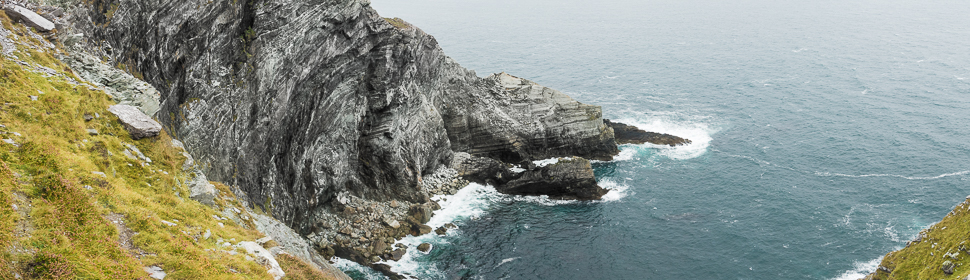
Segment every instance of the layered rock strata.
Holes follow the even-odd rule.
[[[394,26],[380,16],[364,1],[343,0],[319,1],[172,1],[94,0],[75,13],[77,32],[89,35],[84,45],[142,75],[161,92],[160,121],[182,140],[211,179],[239,186],[255,206],[271,211],[273,215],[306,235],[313,227],[315,214],[340,208],[337,196],[342,194],[379,202],[394,200],[422,203],[428,199],[428,192],[419,186],[424,177],[451,161],[455,151],[512,163],[567,155],[606,161],[618,152],[611,129],[603,123],[600,107],[582,104],[557,91],[502,73],[482,79],[443,54],[433,37],[408,24]]]
[[[613,128],[603,121],[601,107],[583,104],[558,91],[502,72],[482,79],[444,54],[433,37],[402,21],[383,19],[363,0],[154,1],[120,0],[91,0],[69,12],[74,29],[60,32],[61,40],[112,62],[150,83],[159,90],[115,97],[123,101],[135,103],[157,97],[161,103],[155,116],[192,154],[193,164],[211,179],[234,186],[251,207],[266,211],[307,238],[316,251],[327,257],[335,255],[383,269],[390,277],[400,277],[373,262],[401,257],[406,249],[393,247],[396,238],[431,232],[425,224],[438,205],[430,198],[436,194],[453,194],[470,181],[493,183],[502,192],[533,195],[544,194],[563,199],[597,199],[607,192],[596,185],[589,160],[609,160],[619,152]],[[557,166],[533,167],[532,160],[571,157]],[[512,164],[529,167],[525,172],[510,172]],[[81,57],[71,65],[88,65],[89,58]],[[108,73],[94,67],[84,73]]]

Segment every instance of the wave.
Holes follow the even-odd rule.
[[[393,271],[403,274],[415,276],[422,279],[432,279],[445,278],[445,274],[433,263],[423,259],[428,253],[421,252],[415,248],[422,243],[428,243],[435,247],[450,244],[449,237],[454,237],[461,234],[460,222],[477,218],[486,213],[491,206],[511,202],[540,204],[546,206],[552,206],[577,203],[607,203],[621,200],[629,195],[629,186],[614,181],[610,179],[602,179],[598,184],[611,191],[599,202],[586,202],[559,200],[550,199],[546,196],[528,196],[508,195],[497,192],[493,186],[474,183],[470,184],[453,195],[436,195],[432,199],[440,205],[441,209],[435,211],[431,219],[427,224],[434,229],[449,223],[458,223],[460,228],[448,230],[445,236],[440,236],[433,232],[419,236],[408,236],[396,242],[409,248],[400,261],[385,261],[380,263],[389,265]],[[370,269],[365,267],[357,268],[352,264],[342,264],[338,266],[343,270],[365,271]]]
[[[853,268],[848,270],[844,272],[832,280],[855,280],[863,278],[877,269],[879,265],[882,261],[883,257],[879,257],[879,258],[865,262],[860,262],[858,261],[853,264]]]
[[[815,175],[825,177],[846,177],[855,178],[878,177],[895,177],[910,180],[932,180],[939,179],[947,177],[965,175],[970,174],[970,170],[943,174],[937,176],[927,177],[915,177],[893,174],[876,174],[854,175],[837,173],[823,172],[815,172]]]
[[[647,147],[653,149],[658,150],[657,155],[677,160],[683,160],[696,158],[707,152],[710,143],[713,139],[711,135],[717,131],[705,123],[690,121],[676,121],[662,115],[660,116],[654,116],[644,120],[624,118],[615,120],[618,122],[634,126],[645,131],[668,134],[692,140],[692,144],[671,147],[666,145],[657,145],[648,143],[632,146]],[[628,160],[633,158],[633,154],[624,154],[621,150],[621,155],[614,160]]]

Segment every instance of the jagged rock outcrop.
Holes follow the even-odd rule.
[[[455,151],[511,163],[562,156],[578,156],[590,159],[609,159],[618,152],[611,128],[603,123],[600,107],[582,104],[557,91],[503,73],[481,78],[445,56],[433,37],[408,24],[390,24],[369,7],[368,1],[346,0],[175,1],[93,0],[72,12],[77,33],[84,33],[88,41],[79,43],[142,75],[162,93],[159,118],[186,146],[211,179],[239,186],[256,206],[271,209],[274,216],[303,232],[312,228],[314,212],[327,210],[341,193],[378,201],[400,200],[418,202],[428,197],[419,185],[423,176],[450,162]]]
[[[556,163],[524,171],[509,182],[496,186],[497,190],[502,193],[524,195],[547,195],[551,198],[560,199],[593,200],[601,198],[609,191],[597,185],[590,161],[583,158],[573,157],[575,158],[559,159]]]
[[[658,145],[663,145],[674,146],[692,144],[690,140],[672,135],[645,131],[633,126],[628,125],[611,121],[607,119],[604,119],[604,123],[613,129],[617,144],[639,144],[650,143]]]

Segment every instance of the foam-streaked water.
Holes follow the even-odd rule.
[[[615,161],[594,163],[600,184],[613,190],[602,202],[562,202],[542,198],[501,195],[488,186],[473,185],[443,200],[431,226],[454,221],[460,228],[443,237],[429,235],[404,239],[409,247],[427,241],[435,246],[427,255],[411,248],[403,261],[388,263],[395,269],[426,279],[854,279],[874,269],[882,255],[901,246],[917,232],[939,219],[970,193],[970,51],[970,5],[959,1],[820,1],[606,0],[602,1],[474,0],[371,0],[382,16],[403,18],[435,36],[448,55],[481,74],[504,71],[562,91],[583,102],[604,106],[604,116],[649,130],[682,136],[695,141],[689,146],[674,148],[650,145],[624,145]],[[364,271],[359,277],[378,277],[346,263],[344,269]]]

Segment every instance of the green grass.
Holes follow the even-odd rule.
[[[409,27],[410,25],[402,19],[398,18],[394,17],[396,18],[384,18],[384,20],[391,24],[393,26],[399,29],[405,29]]]
[[[254,240],[263,236],[251,223],[239,224],[223,220],[224,228],[213,217],[222,213],[187,198],[189,191],[183,183],[190,176],[180,169],[185,159],[171,144],[171,138],[163,132],[160,136],[135,141],[106,109],[113,104],[109,96],[86,85],[73,85],[63,78],[42,76],[7,58],[0,58],[0,124],[4,124],[0,138],[12,138],[19,146],[0,142],[0,279],[12,279],[14,272],[28,279],[125,279],[148,278],[142,267],[156,265],[163,268],[171,279],[271,279],[262,266],[245,259],[244,254],[229,255],[216,242],[217,238],[239,241]],[[76,78],[65,65],[53,57],[52,52],[21,49],[15,54],[19,59],[56,70]],[[243,208],[226,185],[216,184],[221,194],[216,200],[219,208],[230,207]],[[148,164],[124,156],[125,144],[133,144],[153,161]],[[1,11],[0,20],[5,28],[26,32],[21,25],[13,25]],[[129,245],[124,244],[120,230],[134,232]],[[102,116],[88,122],[83,119],[85,112]],[[88,128],[98,129],[100,135],[88,136]],[[25,216],[12,208],[15,202],[21,211],[29,210]],[[162,221],[177,221],[178,226],[165,226]],[[208,229],[213,237],[207,240],[201,237]],[[121,227],[108,217],[121,217]],[[16,197],[23,197],[29,206],[16,202]],[[32,102],[30,95],[40,97]],[[29,228],[18,233],[19,228]],[[7,250],[16,247],[22,250]]]
[[[970,211],[966,208],[970,207],[970,198],[967,201],[959,205],[938,223],[924,231],[925,235],[921,242],[912,242],[903,249],[887,254],[880,265],[892,272],[878,270],[868,279],[963,279],[970,274]],[[955,263],[956,267],[953,274],[947,276],[941,268],[942,264],[948,260]],[[958,253],[956,260],[944,255],[952,253]]]

